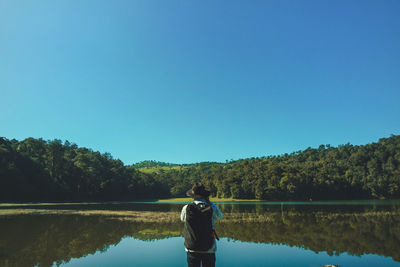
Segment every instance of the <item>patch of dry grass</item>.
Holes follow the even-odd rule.
[[[171,223],[180,222],[180,213],[171,211],[167,212],[153,211],[129,211],[123,210],[119,211],[113,210],[68,210],[46,209],[24,209],[0,209],[0,218],[3,217],[21,215],[68,215],[91,216],[100,216],[104,218],[121,220],[126,221],[138,222],[155,223],[166,222]],[[220,222],[231,222],[235,223],[246,222],[272,222],[280,218],[282,215],[275,212],[271,213],[264,213],[232,212],[224,213],[224,217]],[[396,211],[372,211],[374,212],[354,213],[326,213],[320,212],[314,213],[315,218],[319,220],[336,220],[345,217],[364,217],[399,216],[400,212]],[[302,213],[284,213],[285,216],[290,217],[301,217],[305,215]]]
[[[122,211],[100,210],[63,210],[41,209],[0,209],[0,216],[30,215],[70,215],[93,216],[101,216],[113,219],[126,220],[142,222],[170,222],[179,221],[180,214],[176,212],[162,212],[140,211]]]
[[[260,202],[260,200],[248,199],[243,199],[225,198],[221,198],[211,197],[210,200],[211,201],[216,203],[221,202]],[[156,201],[159,202],[163,202],[167,203],[171,202],[184,203],[189,203],[193,201],[193,198],[187,197],[185,198],[180,198],[162,199]]]
[[[54,202],[52,203],[0,203],[0,207],[4,207],[21,206],[47,206],[70,205],[74,205],[91,204],[102,204],[104,203],[96,202],[75,202],[67,203],[69,202],[64,203],[60,203]]]

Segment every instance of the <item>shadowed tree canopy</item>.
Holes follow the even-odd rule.
[[[122,161],[115,159],[108,153],[103,154],[84,147],[80,147],[67,141],[28,138],[22,141],[0,138],[0,201],[86,201],[131,200],[183,196],[195,181],[201,181],[208,187],[214,196],[248,199],[281,200],[306,200],[400,198],[400,135],[387,138],[382,138],[378,142],[360,146],[348,144],[335,147],[324,145],[284,155],[244,159],[224,163],[204,162],[193,164],[175,164],[152,161],[146,161],[131,165],[124,165]]]

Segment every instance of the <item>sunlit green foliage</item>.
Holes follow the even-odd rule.
[[[389,138],[381,138],[379,142],[360,146],[355,146],[348,144],[340,146],[336,148],[329,145],[322,145],[316,149],[311,148],[290,154],[260,158],[255,158],[232,161],[225,164],[208,163],[192,164],[183,169],[154,174],[162,181],[168,181],[172,196],[182,196],[194,181],[202,181],[210,189],[213,196],[225,198],[277,200],[320,200],[343,199],[393,199],[400,198],[400,136],[393,136]]]
[[[360,146],[348,144],[335,147],[324,145],[284,155],[245,159],[223,163],[207,162],[180,165],[150,161],[146,161],[129,166],[125,165],[118,159],[113,159],[109,152],[104,154],[80,147],[67,141],[63,143],[59,140],[47,141],[40,139],[28,138],[22,141],[0,138],[0,201],[44,201],[127,200],[173,197],[183,197],[194,182],[201,181],[209,188],[213,196],[221,198],[279,200],[366,199],[380,198],[395,199],[400,197],[400,136],[392,136],[388,138],[381,138],[379,142]]]

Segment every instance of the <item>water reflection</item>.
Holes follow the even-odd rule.
[[[307,249],[316,252],[326,252],[330,255],[337,255],[346,252],[352,255],[375,254],[390,257],[400,263],[400,211],[397,205],[387,206],[375,205],[350,207],[308,205],[304,206],[298,205],[220,205],[226,216],[224,220],[216,224],[216,229],[220,237],[248,242],[289,245]],[[52,266],[54,262],[58,263],[67,262],[74,258],[79,258],[97,251],[106,251],[108,247],[119,243],[123,237],[129,236],[139,240],[149,241],[181,236],[182,226],[178,218],[181,205],[174,205],[158,205],[158,210],[169,211],[173,218],[142,221],[125,216],[107,216],[106,214],[86,216],[80,215],[24,215],[0,216],[0,266]],[[145,206],[142,210],[148,211],[150,206]]]

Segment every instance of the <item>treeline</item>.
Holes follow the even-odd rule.
[[[143,173],[130,166],[125,166],[122,161],[115,159],[108,153],[102,154],[66,141],[63,144],[60,140],[46,141],[40,139],[28,138],[20,142],[16,140],[8,140],[0,137],[0,201],[81,201],[92,200],[96,201],[103,200],[131,200],[147,198],[166,197],[170,195],[169,188],[165,188],[165,183],[160,182],[154,175]]]
[[[143,161],[133,164],[132,166],[136,168],[153,168],[164,167],[168,167],[179,166],[179,164],[168,163],[151,160],[145,160],[147,161]]]
[[[329,145],[321,145],[318,149],[311,148],[290,154],[260,158],[244,159],[223,164],[211,163],[203,163],[187,166],[179,170],[173,169],[168,172],[158,172],[154,174],[159,180],[168,181],[171,189],[171,194],[175,196],[182,196],[194,181],[200,180],[210,188],[212,195],[220,197],[229,197],[241,199],[288,200],[317,200],[340,199],[389,199],[400,198],[400,136],[392,136],[388,138],[381,138],[379,142],[360,146],[356,146],[349,144],[333,147]]]
[[[259,158],[244,159],[225,163],[206,162],[180,165],[148,161],[132,165],[124,165],[120,160],[114,159],[108,152],[104,154],[80,147],[67,141],[63,143],[59,140],[47,141],[40,139],[29,138],[22,141],[0,138],[0,201],[29,201],[56,200],[63,201],[102,200],[129,200],[183,196],[195,181],[201,181],[210,189],[213,196],[249,199],[282,200],[306,200],[400,198],[400,135],[381,139],[376,143],[359,146],[348,144],[335,147],[324,145],[289,154]]]

